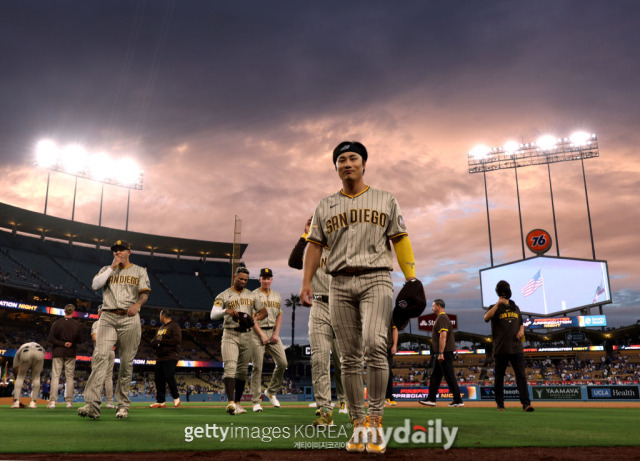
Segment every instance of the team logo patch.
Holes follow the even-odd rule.
[[[401,216],[398,216],[397,221],[398,226],[403,229],[405,228],[405,225],[403,216],[399,215]]]
[[[214,303],[214,306],[219,307],[221,307],[223,305],[223,301],[219,299],[216,299]]]
[[[401,308],[407,308],[408,304],[406,300],[401,300],[398,302],[398,306]]]

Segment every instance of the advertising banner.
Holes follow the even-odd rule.
[[[534,400],[581,400],[582,396],[582,392],[580,386],[532,386],[532,395]]]
[[[635,400],[640,399],[640,393],[637,385],[613,385],[611,386],[587,386],[587,395],[588,399],[601,400]]]
[[[518,390],[516,386],[504,386],[504,400],[518,400],[520,399]],[[493,386],[482,386],[480,389],[480,400],[495,400],[495,392]]]

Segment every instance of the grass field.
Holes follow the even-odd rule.
[[[0,453],[56,453],[206,450],[230,450],[320,448],[342,448],[353,432],[347,416],[336,413],[332,430],[315,432],[307,425],[314,419],[314,409],[284,404],[279,410],[266,405],[263,413],[252,413],[249,404],[247,415],[229,416],[224,411],[224,405],[189,403],[178,408],[150,409],[144,404],[134,405],[127,420],[116,420],[114,410],[104,410],[99,421],[77,417],[77,403],[72,411],[61,406],[52,410],[40,405],[37,409],[10,409],[6,406],[0,407],[0,426],[2,430]],[[498,412],[492,407],[475,407],[471,404],[463,408],[396,407],[385,410],[384,427],[392,436],[388,445],[392,448],[442,448],[450,440],[453,448],[513,447],[539,446],[550,447],[584,446],[640,446],[640,419],[638,408],[538,408],[534,413],[524,413],[518,408],[509,408],[504,412]],[[450,439],[440,427],[447,427]],[[455,440],[451,438],[456,427]],[[202,432],[190,428],[200,427]]]

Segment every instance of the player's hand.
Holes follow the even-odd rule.
[[[518,331],[516,335],[516,339],[521,340],[524,335],[525,334],[521,331]]]
[[[307,221],[305,225],[305,229],[304,233],[308,235],[310,231],[312,220],[313,217],[310,217]]]
[[[70,348],[72,345],[72,343],[70,342],[65,342],[64,345],[66,348]]]
[[[313,295],[313,290],[310,285],[306,286],[302,286],[302,288],[299,295],[302,306],[309,307],[313,306],[312,305]]]
[[[274,344],[276,344],[278,341],[278,337],[277,335],[273,335],[269,340],[269,343]]]
[[[229,315],[235,320],[239,319],[238,318],[238,312],[234,309],[226,309],[225,312]]]
[[[261,337],[261,341],[263,345],[267,345],[269,342],[269,340],[266,335],[262,334]]]
[[[397,346],[392,346],[391,351],[391,355],[396,355],[397,353]]]
[[[443,362],[444,361],[444,357],[443,353],[439,353],[438,356],[438,360],[439,362]]]
[[[110,267],[114,269],[122,264],[123,265],[124,265],[125,259],[124,255],[120,253],[117,253],[114,255],[114,259]]]
[[[132,317],[136,315],[139,311],[141,306],[137,303],[135,303],[131,305],[127,312],[127,316],[130,317]]]

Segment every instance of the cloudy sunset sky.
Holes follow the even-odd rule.
[[[458,314],[461,331],[489,332],[482,319],[478,270],[490,265],[483,178],[468,173],[467,152],[478,143],[499,147],[509,139],[532,141],[544,134],[566,137],[578,129],[598,133],[600,157],[584,161],[597,259],[608,260],[614,304],[605,307],[610,326],[628,325],[640,319],[640,219],[639,192],[640,50],[640,4],[635,1],[292,1],[109,0],[69,1],[3,0],[0,4],[0,173],[4,179],[0,194],[2,202],[42,213],[48,172],[34,165],[34,147],[41,138],[82,145],[90,152],[106,151],[115,158],[132,157],[144,168],[144,190],[131,192],[130,231],[223,242],[233,240],[234,215],[242,219],[242,241],[250,245],[243,258],[256,277],[260,267],[271,267],[275,274],[274,287],[286,297],[299,291],[301,273],[287,268],[287,257],[318,201],[341,187],[330,158],[333,148],[342,140],[359,140],[369,151],[365,182],[395,194],[403,211],[428,299],[444,298],[449,312]],[[551,165],[560,256],[592,258],[582,171],[579,161]],[[522,258],[514,171],[503,170],[486,174],[495,265]],[[554,233],[546,165],[518,170],[524,234],[537,227]],[[51,176],[47,214],[71,219],[74,177],[57,172]],[[80,179],[74,219],[98,224],[100,184]],[[102,225],[125,229],[127,189],[106,187]],[[393,274],[398,290],[403,276],[398,271]]]

